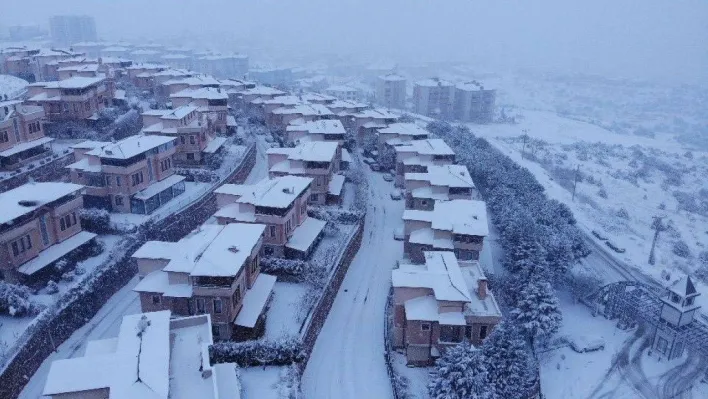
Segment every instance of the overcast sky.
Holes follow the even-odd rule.
[[[704,0],[420,0],[20,0],[1,0],[0,25],[47,23],[48,17],[55,14],[81,13],[95,16],[99,33],[105,39],[152,37],[159,41],[164,37],[197,32],[234,40],[236,46],[295,52],[306,54],[328,52],[360,55],[368,59],[383,58],[414,60],[464,60],[508,68],[529,67],[623,77],[706,84],[708,80],[708,2]]]

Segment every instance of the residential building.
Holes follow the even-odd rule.
[[[227,134],[228,94],[220,88],[204,87],[193,89],[185,89],[169,96],[174,108],[188,105],[195,106],[201,114],[205,116],[209,124],[210,129],[220,134]]]
[[[260,273],[259,256],[262,247],[265,228],[264,224],[231,223],[224,225],[206,224],[177,242],[147,241],[132,257],[137,260],[139,281],[134,290],[139,293],[142,311],[170,310],[174,314],[183,316],[208,313],[213,323],[214,338],[222,340],[253,338],[263,332],[265,313],[277,277]]]
[[[400,116],[389,111],[379,108],[374,109],[367,109],[353,115],[353,122],[352,129],[357,135],[359,139],[362,139],[370,137],[375,137],[379,129],[387,127],[389,124],[397,122]]]
[[[172,317],[169,310],[124,316],[120,325],[117,337],[88,341],[83,356],[52,361],[42,395],[52,399],[120,398],[203,399],[239,399],[241,390],[235,363],[210,364],[209,348],[213,343],[211,321],[208,314],[188,317]]]
[[[38,53],[32,54],[29,58],[29,62],[34,81],[41,81],[54,80],[58,79],[57,74],[53,72],[53,66],[56,62],[73,58],[85,56],[84,55],[70,50],[56,49],[41,49]]]
[[[257,67],[248,71],[249,78],[261,84],[275,86],[287,86],[293,83],[294,78],[293,77],[292,69],[285,67],[281,68],[277,67]]]
[[[414,86],[413,95],[414,112],[419,114],[438,119],[449,120],[453,118],[453,110],[455,90],[455,84],[438,78],[431,78],[415,82]]]
[[[209,74],[221,78],[244,78],[247,74],[249,70],[249,59],[247,55],[241,54],[212,54],[199,57],[195,60],[195,67],[199,72]]]
[[[75,43],[91,41],[96,41],[97,37],[96,26],[94,18],[86,15],[62,15],[51,17],[49,21],[51,38],[53,43],[60,46],[69,46]]]
[[[347,131],[356,131],[355,123],[356,121],[355,115],[369,108],[366,104],[354,101],[339,100],[330,104],[328,107],[342,123]]]
[[[161,84],[166,88],[164,91],[170,95],[189,89],[213,88],[215,89],[220,87],[222,82],[210,75],[203,75],[191,74],[193,75],[167,80]]]
[[[424,259],[423,252],[428,251],[452,251],[460,261],[479,260],[479,255],[482,250],[484,238],[488,235],[486,205],[483,201],[456,199],[447,201],[436,201],[432,210],[420,210],[406,209],[403,214],[405,239],[404,252],[413,263],[422,263]]]
[[[480,83],[474,81],[460,84],[455,87],[455,92],[454,115],[455,119],[464,122],[489,123],[493,121],[496,96],[496,90],[485,89]]]
[[[219,210],[214,214],[219,224],[238,223],[236,222],[266,224],[266,229],[263,247],[263,253],[267,256],[306,258],[312,251],[324,228],[325,222],[307,216],[307,205],[311,192],[312,178],[300,176],[289,175],[270,179],[264,179],[254,184],[226,184],[215,190]]]
[[[185,192],[184,176],[174,175],[173,159],[176,138],[166,136],[141,134],[132,136],[114,143],[96,142],[87,141],[73,146],[76,162],[67,166],[70,171],[71,182],[86,185],[85,197],[86,207],[101,208],[120,213],[150,214],[173,198]]]
[[[153,74],[167,70],[169,67],[161,64],[141,63],[135,63],[126,69],[128,77],[133,84],[138,88],[145,90],[155,90],[157,84]]]
[[[333,119],[334,115],[326,106],[319,104],[302,103],[291,107],[281,107],[274,110],[266,116],[266,125],[273,130],[281,130],[284,132],[289,124],[296,119],[302,119],[302,121],[307,122],[324,119]]]
[[[427,166],[427,172],[419,173],[405,173],[405,183],[406,209],[410,209],[432,211],[436,201],[444,201],[456,199],[479,199],[479,194],[466,167],[462,165],[455,165],[451,164],[442,166],[432,165]]]
[[[259,99],[266,100],[287,94],[283,91],[267,86],[260,85],[252,88],[248,88],[240,93],[236,94],[232,100],[237,108],[241,108],[244,112],[259,108],[261,106],[252,103],[254,100]]]
[[[103,74],[96,77],[85,77],[75,76],[61,81],[32,83],[28,87],[28,102],[34,104],[42,106],[49,122],[74,121],[81,121],[88,122],[98,119],[98,113],[111,104],[114,97],[114,89],[112,83],[108,81]]]
[[[200,112],[198,107],[194,105],[184,105],[172,110],[149,110],[142,113],[143,125],[143,134],[168,136],[176,138],[176,151],[173,159],[176,165],[192,166],[204,164],[207,160],[221,149],[226,141],[225,137],[217,137],[212,122],[207,113]]]
[[[8,27],[9,39],[12,42],[20,42],[28,40],[37,38],[46,34],[40,27],[39,25],[14,25]]]
[[[102,56],[101,52],[103,48],[110,45],[110,43],[103,42],[97,41],[88,41],[84,42],[76,42],[71,45],[71,48],[75,51],[83,53],[87,56],[94,58],[99,58]]]
[[[96,235],[82,230],[78,212],[83,208],[83,186],[69,183],[52,182],[26,184],[0,194],[0,268],[0,277],[11,282],[23,282],[36,273],[91,241]]]
[[[49,146],[53,139],[45,136],[44,123],[44,108],[19,101],[0,101],[0,169],[6,170],[15,169],[32,161],[48,155]]]
[[[125,58],[129,58],[132,49],[128,47],[119,45],[112,46],[108,46],[101,49],[101,56],[108,57]]]
[[[396,153],[396,168],[395,185],[398,187],[403,187],[406,172],[422,173],[427,172],[427,167],[431,165],[437,165],[439,166],[453,164],[455,161],[455,153],[447,144],[443,139],[425,139],[423,140],[415,140],[402,144],[393,147]]]
[[[409,365],[423,366],[432,364],[446,348],[459,344],[465,339],[475,346],[479,346],[501,320],[501,310],[493,294],[488,288],[488,281],[478,261],[459,262],[452,252],[425,251],[424,256],[424,264],[403,264],[392,271],[393,299],[393,346],[404,350]]]
[[[193,59],[191,55],[182,54],[174,53],[168,53],[160,56],[160,63],[162,63],[178,69],[193,69]]]
[[[312,141],[323,142],[336,142],[341,148],[346,139],[346,131],[341,121],[334,119],[325,119],[300,123],[296,124],[292,123],[286,127],[286,136],[284,141],[286,145],[293,145],[302,142]]]
[[[12,46],[8,47],[0,48],[0,74],[7,74],[21,78],[30,82],[34,82],[36,79],[31,63],[31,56],[39,53],[41,49],[25,46]]]
[[[426,129],[421,127],[414,123],[393,123],[384,128],[379,128],[377,131],[378,150],[379,154],[383,154],[386,146],[394,147],[395,146],[407,143],[414,140],[422,140],[428,138],[429,133]],[[394,159],[395,157],[395,151],[391,148]]]
[[[337,142],[312,141],[302,143],[292,148],[271,148],[267,150],[269,173],[270,178],[280,176],[293,175],[311,177],[313,181],[309,202],[315,204],[338,203],[340,198],[344,182],[344,176],[335,173],[339,171],[341,160],[341,149]]]
[[[378,76],[376,87],[376,100],[378,105],[388,108],[400,109],[402,110],[406,108],[406,80],[404,77],[394,73]]]
[[[335,97],[340,100],[347,101],[358,101],[360,97],[360,93],[358,89],[349,86],[343,85],[336,85],[334,86],[330,86],[324,91],[329,95]]]
[[[330,95],[313,92],[309,92],[307,93],[303,93],[299,95],[302,99],[304,101],[308,103],[317,104],[328,106],[336,101],[338,99],[335,97]]]

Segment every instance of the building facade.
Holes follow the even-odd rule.
[[[97,41],[97,34],[95,21],[93,17],[82,15],[61,15],[51,17],[49,21],[51,38],[54,44],[60,46],[69,46],[75,43],[93,41]]]
[[[15,169],[32,161],[48,155],[50,143],[53,139],[45,136],[44,122],[45,116],[43,107],[26,104],[21,101],[0,101],[0,169],[7,170]]]
[[[496,90],[485,89],[482,85],[476,82],[469,82],[456,85],[455,89],[454,118],[459,121],[481,123],[489,123],[493,121],[494,115],[496,96]]]
[[[402,110],[406,108],[406,80],[404,77],[397,74],[392,73],[390,74],[382,75],[377,78],[376,87],[376,101],[378,105],[387,108],[401,109]]]
[[[112,84],[103,74],[96,77],[85,77],[75,76],[64,80],[52,82],[40,82],[28,85],[28,103],[42,106],[48,122],[75,121],[89,122],[98,118],[98,113],[111,105],[115,92]]]
[[[415,82],[414,86],[413,95],[414,112],[419,114],[438,119],[449,120],[453,118],[453,111],[455,91],[455,85],[450,82],[436,78],[431,78]]]

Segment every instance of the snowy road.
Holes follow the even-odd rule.
[[[372,398],[383,399],[393,397],[384,359],[384,310],[390,284],[391,270],[396,261],[402,257],[403,244],[393,239],[393,230],[402,224],[403,201],[392,201],[389,196],[394,185],[383,180],[382,175],[363,168],[369,182],[368,205],[365,228],[361,248],[353,260],[317,341],[302,380],[304,397],[309,399],[328,398]]]

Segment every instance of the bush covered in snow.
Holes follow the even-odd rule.
[[[108,211],[104,209],[92,208],[88,208],[86,209],[81,209],[79,213],[81,225],[83,229],[97,234],[110,234],[113,230],[111,224],[110,216]]]
[[[31,292],[29,288],[24,286],[8,283],[4,281],[0,281],[0,314],[3,314],[15,317],[37,314],[43,307],[30,298]]]
[[[221,342],[213,344],[209,348],[210,361],[213,363],[235,363],[241,367],[269,365],[282,366],[300,362],[304,360],[305,356],[303,350],[301,341],[296,338],[286,338],[278,340],[270,340],[235,342]]]
[[[307,262],[301,260],[270,257],[262,257],[260,260],[260,266],[262,272],[279,276],[291,276],[293,277],[300,276],[307,267]]]
[[[691,257],[691,251],[689,247],[686,243],[685,241],[679,240],[674,243],[672,248],[672,252],[677,256],[681,257],[682,258],[687,258]]]
[[[364,214],[359,211],[350,211],[332,207],[322,206],[308,206],[307,212],[309,217],[311,217],[329,222],[340,224],[347,224],[349,225],[358,223],[363,218]]]
[[[59,290],[58,284],[55,281],[51,280],[50,280],[47,284],[45,291],[48,294],[54,294],[58,292]]]

